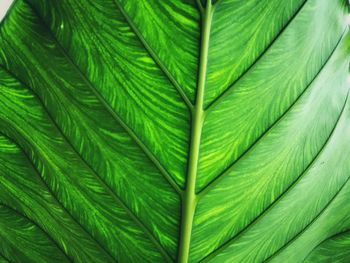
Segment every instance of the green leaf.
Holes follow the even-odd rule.
[[[349,65],[350,39],[347,22],[348,4],[346,0],[252,0],[246,1],[224,0],[209,1],[179,0],[108,0],[104,1],[78,0],[49,1],[43,0],[16,0],[0,26],[0,262],[266,262],[349,262],[350,196],[350,132]]]

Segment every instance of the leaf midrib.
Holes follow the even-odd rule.
[[[206,81],[208,57],[209,42],[212,18],[214,11],[214,6],[212,6],[211,0],[207,0],[205,9],[201,9],[201,37],[200,60],[198,78],[196,99],[194,107],[191,112],[191,142],[189,150],[189,157],[186,181],[186,186],[184,196],[182,199],[182,213],[178,259],[178,263],[187,263],[189,260],[191,237],[193,221],[197,202],[196,187],[196,179],[198,171],[199,154],[202,130],[205,116],[204,107],[204,96]]]

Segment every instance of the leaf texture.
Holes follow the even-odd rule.
[[[305,262],[342,262],[350,260],[349,247],[349,231],[345,231],[328,238],[316,247],[311,253]],[[338,253],[334,253],[335,250]]]
[[[16,0],[0,26],[0,262],[294,262],[347,262],[350,258],[349,230],[350,226],[350,131],[349,64],[350,42],[347,21],[348,4],[346,0],[251,0],[247,1],[227,0],[207,1],[183,0],[108,0],[104,1],[78,0],[47,1],[43,0]]]

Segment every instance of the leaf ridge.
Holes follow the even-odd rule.
[[[323,70],[330,60],[337,49],[343,38],[347,29],[345,29],[330,54],[325,61],[313,78],[306,86],[304,90],[300,93],[293,103],[287,108],[285,112],[276,119],[255,141],[233,162],[222,172],[211,181],[202,189],[198,192],[199,198],[203,196],[218,184],[233,168],[243,157],[257,145],[260,141],[264,139],[278,123],[282,121],[285,117],[293,108],[311,86],[318,76]]]
[[[36,222],[30,218],[25,214],[21,212],[7,204],[6,204],[2,201],[0,201],[0,207],[2,206],[7,208],[7,209],[12,211],[16,214],[27,219],[30,222],[38,227],[56,246],[63,254],[68,260],[70,262],[74,262],[72,258],[62,249],[59,243],[55,240],[53,238],[50,234],[46,231]],[[8,137],[3,134],[0,135],[3,136],[7,138]],[[11,141],[12,143],[12,140]]]
[[[139,39],[145,49],[156,63],[175,88],[186,104],[189,109],[192,110],[193,106],[192,102],[190,100],[185,93],[176,80],[169,71],[164,65],[160,59],[153,50],[144,38],[140,31],[137,28],[125,10],[119,2],[118,0],[113,0],[113,1],[123,15],[128,24],[135,34]]]
[[[255,66],[268,51],[272,46],[279,38],[287,28],[297,16],[303,8],[307,2],[309,0],[304,0],[304,1],[298,8],[295,12],[287,22],[281,29],[278,33],[272,40],[258,56],[248,68],[240,74],[240,76],[230,84],[228,86],[224,91],[206,106],[205,111],[209,111],[208,112],[212,109],[224,99],[234,87],[236,83],[237,83]],[[218,5],[219,1],[214,4]]]
[[[84,81],[86,85],[87,85],[97,98],[111,115],[124,129],[135,142],[142,150],[145,154],[154,164],[163,176],[179,195],[182,195],[182,190],[174,180],[168,172],[159,161],[148,148],[140,139],[136,134],[122,119],[97,90],[90,81],[72,59],[61,45],[50,29],[47,25],[44,20],[32,5],[25,0],[24,0],[31,8],[42,22],[43,25],[47,28],[49,33],[56,43],[58,47],[62,52],[65,56],[70,64],[76,69],[80,76]]]
[[[49,112],[44,105],[41,99],[32,89],[27,87],[24,82],[20,80],[11,73],[5,69],[9,74],[15,78],[22,84],[29,89],[30,89],[35,96],[42,105],[44,110],[53,124],[55,126],[62,136],[79,158],[88,168],[95,176],[99,183],[105,187],[118,204],[122,206],[123,208],[134,222],[148,235],[150,239],[159,250],[162,254],[164,256],[170,261],[170,257],[162,246],[156,239],[148,228],[130,209],[120,198],[114,190],[105,182],[85,159],[81,155],[63,132]]]
[[[292,190],[300,181],[306,173],[311,167],[319,157],[324,150],[328,144],[340,120],[346,106],[347,100],[348,102],[349,90],[339,115],[332,130],[324,143],[313,159],[305,168],[292,184],[282,193],[269,205],[253,220],[244,228],[235,235],[221,245],[206,256],[199,262],[207,262],[218,254],[232,243],[247,231],[253,226],[266,214],[278,204],[282,200],[284,196]]]

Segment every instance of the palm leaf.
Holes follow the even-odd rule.
[[[350,44],[347,22],[348,3],[344,0],[257,0],[241,1],[143,0],[73,1],[16,0],[0,26],[0,262],[304,262],[345,262],[349,259],[350,197],[350,146],[349,58]]]

